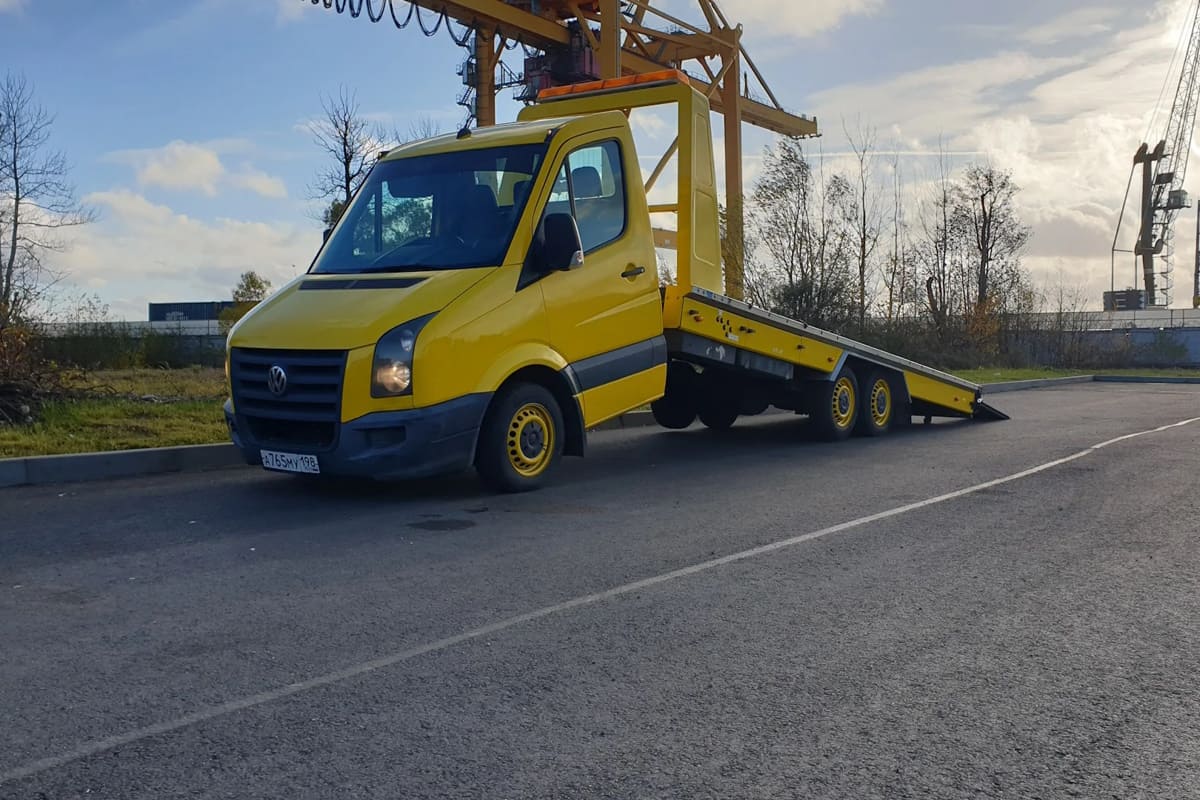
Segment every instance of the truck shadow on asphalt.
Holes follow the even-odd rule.
[[[744,419],[728,431],[713,431],[698,425],[678,432],[657,428],[630,429],[591,436],[586,459],[564,458],[557,472],[538,493],[514,497],[538,496],[545,492],[569,492],[572,487],[652,475],[656,483],[695,476],[695,465],[700,462],[719,464],[722,468],[748,467],[802,457],[823,457],[834,454],[859,457],[864,450],[893,446],[900,441],[945,436],[972,423],[968,420],[940,420],[931,425],[915,424],[894,430],[884,437],[854,437],[844,442],[827,442],[816,440],[806,419],[780,414]],[[356,479],[312,478],[271,474],[254,483],[243,499],[248,503],[285,499],[326,509],[332,504],[347,512],[374,503],[400,506],[423,502],[491,501],[498,497],[469,470],[437,478],[405,481],[365,481]]]

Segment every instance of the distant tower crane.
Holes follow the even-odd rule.
[[[480,127],[496,124],[495,93],[503,87],[522,86],[518,99],[529,100],[541,89],[585,81],[677,69],[689,72],[693,86],[708,96],[711,109],[724,117],[726,190],[725,293],[740,300],[743,296],[743,206],[741,126],[744,122],[792,137],[818,136],[817,120],[785,111],[741,43],[742,26],[731,25],[715,0],[694,0],[706,22],[693,25],[655,6],[650,0],[310,0],[314,4],[356,17],[364,12],[376,23],[388,15],[399,29],[414,21],[429,36],[450,18],[467,27],[466,35],[450,35],[471,53],[460,71],[466,88],[458,101]],[[518,75],[501,63],[502,54],[519,43],[525,47],[524,74]],[[670,145],[647,182],[653,184],[674,155],[678,143]],[[421,11],[435,15],[434,23],[427,26]],[[662,232],[660,247],[670,247],[667,232]]]
[[[1196,1],[1190,12],[1188,34],[1182,41],[1184,58],[1165,136],[1152,148],[1146,143],[1141,145],[1134,157],[1134,170],[1142,166],[1140,229],[1133,253],[1141,262],[1146,306],[1169,306],[1171,302],[1174,223],[1178,211],[1191,206],[1184,185],[1200,95],[1200,0]],[[1200,306],[1200,273],[1197,273],[1193,289],[1193,307]],[[1162,268],[1156,270],[1156,258]]]

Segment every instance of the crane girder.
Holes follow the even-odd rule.
[[[409,0],[415,5],[453,18],[464,24],[487,28],[508,38],[519,39],[529,45],[542,48],[567,45],[571,39],[568,32],[558,19],[542,14],[536,14],[500,0]]]
[[[565,0],[544,0],[539,4],[540,14],[503,0],[411,0],[419,7],[446,15],[462,23],[541,48],[567,46],[571,35],[563,22],[576,16]],[[642,74],[669,68],[682,68],[686,61],[712,57],[719,58],[733,46],[719,29],[711,32],[661,33],[646,27],[643,21],[648,5],[637,5],[634,22],[622,27],[629,35],[620,52],[622,74]],[[796,115],[743,94],[740,103],[742,121],[785,136],[809,137],[818,135],[818,125],[814,119]],[[719,113],[725,113],[725,104],[719,93],[714,93],[710,82],[694,76],[691,83],[700,91],[709,95],[711,107]],[[599,21],[599,2],[574,3],[591,21]],[[642,47],[632,43],[634,36],[641,37]]]
[[[715,0],[696,0],[708,26],[706,30],[674,16],[647,0],[406,0],[417,7],[441,14],[473,29],[475,54],[481,68],[474,72],[475,121],[482,126],[495,124],[495,59],[490,58],[498,39],[516,40],[549,53],[579,46],[580,32],[598,62],[600,77],[609,78],[658,72],[664,69],[687,70],[691,86],[708,97],[709,107],[724,118],[727,248],[724,253],[727,295],[742,299],[743,223],[741,128],[743,122],[789,137],[819,136],[817,120],[788,112],[782,107],[741,43],[742,26],[731,25]],[[753,97],[743,79],[743,63],[754,76],[770,103]],[[698,64],[706,78],[686,69],[686,64]],[[659,30],[646,22],[651,17],[671,30]]]

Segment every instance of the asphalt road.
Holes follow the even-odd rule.
[[[587,460],[569,460],[555,485],[534,495],[489,497],[471,477],[401,486],[320,485],[251,470],[0,491],[0,798],[727,798],[1200,797],[1200,662],[1199,421],[1094,448],[1115,438],[1200,416],[1200,386],[1086,385],[993,396],[1011,422],[923,425],[883,439],[828,445],[806,441],[803,422],[787,416],[746,420],[729,433],[634,431],[598,435]]]

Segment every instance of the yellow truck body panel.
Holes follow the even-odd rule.
[[[708,101],[676,73],[560,91],[521,111],[519,122],[407,144],[382,156],[327,237],[307,274],[288,283],[241,320],[229,333],[227,358],[231,395],[225,411],[232,438],[249,461],[277,470],[387,477],[428,476],[474,464],[491,483],[510,490],[539,484],[559,453],[582,455],[587,429],[646,403],[687,424],[697,411],[706,424],[720,426],[772,403],[787,409],[841,410],[844,423],[861,403],[841,376],[859,368],[877,421],[891,419],[893,390],[903,401],[896,413],[978,415],[979,387],[887,353],[722,296],[721,249]],[[652,219],[628,114],[631,109],[668,105],[676,109],[678,200],[667,207],[678,219],[676,280],[660,287]]]

